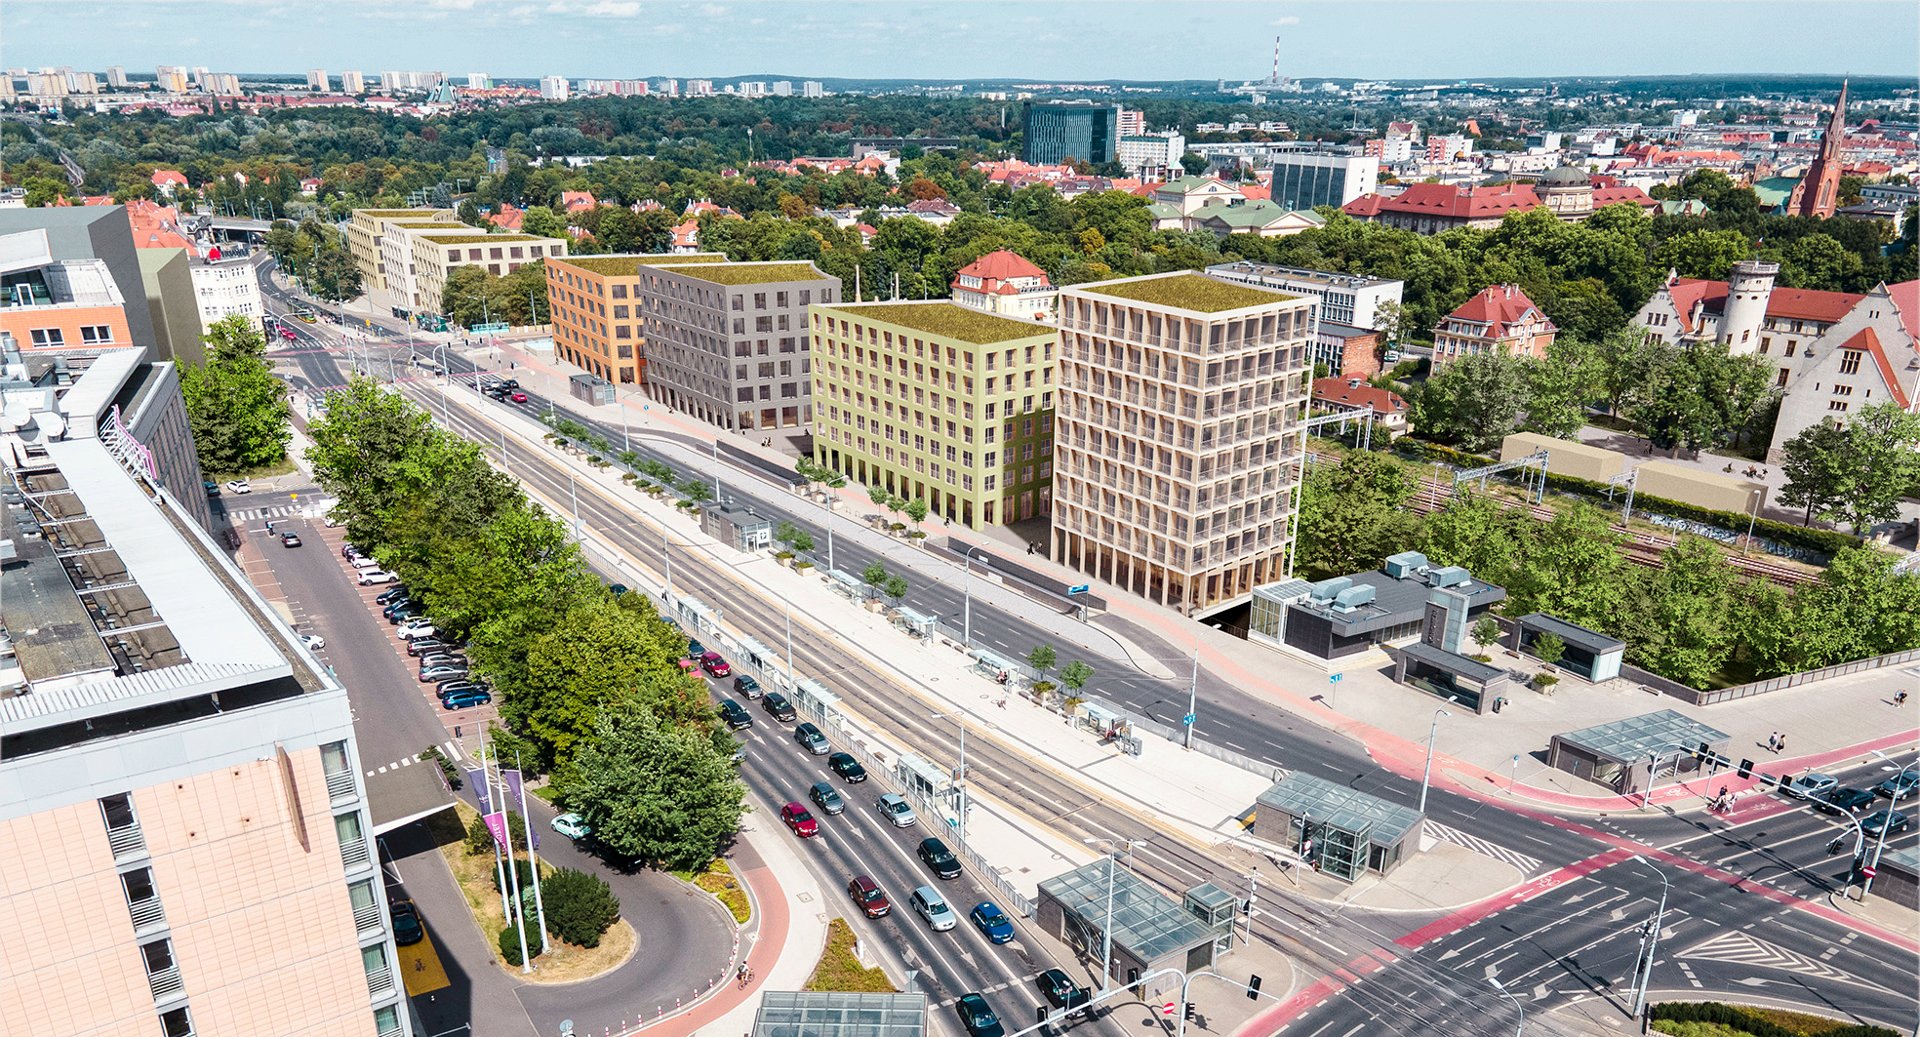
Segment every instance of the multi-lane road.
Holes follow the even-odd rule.
[[[1661,878],[1626,856],[1639,851],[1662,861],[1677,902],[1652,976],[1655,989],[1742,989],[1784,982],[1818,986],[1789,976],[1730,975],[1773,952],[1688,939],[1691,932],[1736,933],[1762,927],[1752,939],[1783,951],[1778,961],[1812,960],[1831,972],[1864,980],[1887,967],[1914,972],[1915,955],[1795,908],[1790,900],[1824,896],[1817,882],[1781,885],[1784,876],[1818,879],[1828,838],[1781,838],[1779,833],[1822,824],[1797,806],[1769,828],[1656,813],[1577,823],[1438,791],[1429,799],[1429,818],[1518,866],[1537,887],[1529,899],[1495,905],[1482,917],[1390,916],[1328,911],[1308,901],[1265,895],[1256,933],[1323,975],[1365,958],[1367,978],[1302,1015],[1294,1027],[1343,1035],[1353,1026],[1425,1028],[1446,1005],[1477,1018],[1512,1009],[1485,979],[1506,977],[1531,1010],[1611,995],[1625,982]],[[990,743],[970,746],[970,774],[1008,802],[1073,838],[1148,838],[1137,860],[1141,872],[1172,891],[1206,880],[1242,887],[1241,865],[1204,856],[1027,764],[1016,753]],[[1251,755],[1410,804],[1417,787],[1371,763],[1361,747],[1258,700],[1203,671],[1198,735],[1230,741]],[[831,684],[859,713],[936,759],[947,741],[911,696],[831,638],[795,644],[795,671],[832,675]],[[570,483],[551,457],[516,448],[503,462],[536,494],[577,507],[584,528],[657,572],[663,567],[661,540],[618,503]],[[676,551],[675,586],[725,610],[730,623],[767,644],[782,644],[784,613],[723,571]],[[1164,684],[1136,669],[1117,646],[1103,651],[1098,635],[1087,638],[1100,694],[1133,708],[1166,714]],[[726,490],[778,521],[793,521],[824,541],[821,510],[752,477],[734,476]],[[442,391],[473,393],[475,366],[449,350],[453,389],[418,384],[407,388],[461,433],[500,450],[498,431],[440,403]],[[929,949],[902,938],[892,944],[926,966],[932,982],[989,987],[1010,981],[986,956],[938,966]],[[909,606],[943,616],[958,616],[963,601],[943,563],[920,556],[926,578],[914,581]],[[1016,645],[1028,640],[1029,618],[976,597],[971,605],[975,632],[990,642]],[[887,542],[843,523],[836,528],[840,568],[857,569],[876,556],[897,568],[903,561]],[[328,342],[318,337],[296,353],[297,380],[319,390],[345,380]],[[682,437],[654,435],[632,439],[635,451],[683,470],[705,461],[700,445]],[[1874,1018],[1912,1020],[1917,1009],[1906,985],[1879,985],[1879,996],[1853,1000]],[[621,433],[536,395],[520,406],[529,415],[555,410],[617,442]],[[773,798],[805,790],[797,775],[750,774],[758,790]],[[1166,659],[1179,651],[1134,628],[1125,634]],[[1699,962],[1680,957],[1695,943],[1708,947]],[[1753,896],[1753,884],[1766,884],[1780,899]]]

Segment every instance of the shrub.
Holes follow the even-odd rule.
[[[1651,1020],[1719,1024],[1756,1037],[1901,1037],[1897,1032],[1889,1028],[1865,1024],[1852,1024],[1803,1013],[1714,1002],[1671,1002],[1652,1005],[1648,1013]]]
[[[519,885],[526,903],[530,905],[533,901],[532,886],[534,877],[531,862],[523,858],[516,858],[514,863],[518,872]],[[496,892],[502,892],[500,887],[503,869],[496,867],[491,871],[493,885]],[[545,894],[543,878],[543,900]],[[511,886],[506,892],[511,893]]]
[[[543,880],[542,896],[550,931],[569,943],[588,948],[597,946],[603,935],[619,918],[619,904],[605,881],[598,876],[572,869],[559,869]]]
[[[498,946],[502,957],[508,965],[517,967],[522,965],[520,937],[518,928],[510,922],[499,931]],[[527,923],[527,948],[532,957],[538,957],[541,951],[537,926],[529,919]]]

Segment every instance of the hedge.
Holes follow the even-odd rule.
[[[1753,520],[1745,513],[1715,510],[1645,494],[1635,494],[1636,510],[1657,512],[1673,518],[1690,520],[1742,533],[1751,520],[1754,533],[1783,544],[1808,549],[1829,557],[1844,549],[1860,545],[1860,538],[1832,530],[1816,529],[1764,518]],[[1396,452],[1420,461],[1442,462],[1463,468],[1480,467],[1496,463],[1496,459],[1473,454],[1440,445],[1404,437],[1393,443]],[[1561,492],[1601,500],[1605,500],[1610,488],[1607,484],[1556,473],[1548,470],[1547,486]],[[1611,488],[1617,500],[1622,492],[1619,488]]]
[[[1649,1019],[1682,1022],[1708,1022],[1734,1027],[1757,1037],[1902,1037],[1890,1028],[1864,1024],[1851,1024],[1807,1014],[1713,1002],[1672,1002],[1652,1005],[1649,1010]]]

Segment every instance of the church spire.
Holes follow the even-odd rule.
[[[1839,184],[1844,166],[1845,110],[1849,83],[1844,80],[1832,114],[1821,140],[1818,154],[1794,189],[1787,208],[1789,214],[1825,218],[1833,215],[1838,205]]]

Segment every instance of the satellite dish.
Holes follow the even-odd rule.
[[[36,417],[36,424],[43,432],[47,439],[57,438],[65,432],[67,426],[63,417],[56,412],[43,412]]]
[[[24,400],[14,400],[8,402],[0,413],[0,429],[8,431],[15,431],[25,426],[32,418],[32,410]]]

